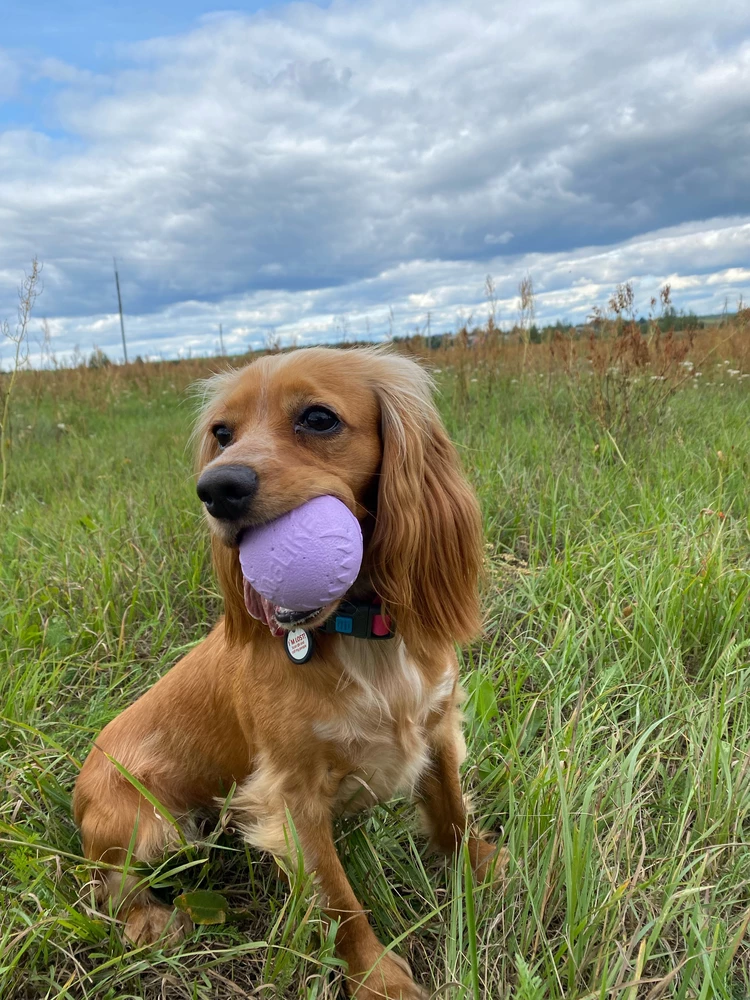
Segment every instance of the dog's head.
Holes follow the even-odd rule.
[[[198,427],[198,493],[207,510],[215,565],[225,600],[225,625],[229,641],[246,642],[257,625],[246,606],[238,554],[238,542],[244,530],[271,520],[318,496],[332,495],[344,502],[360,521],[366,546],[362,569],[350,595],[363,600],[374,592],[393,616],[407,644],[415,648],[470,638],[478,628],[477,582],[481,563],[481,527],[476,498],[460,471],[459,461],[434,406],[429,375],[412,360],[379,350],[311,348],[262,358],[246,367],[209,380]],[[336,605],[326,608],[309,627],[322,623]]]

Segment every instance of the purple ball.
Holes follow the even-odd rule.
[[[362,562],[363,550],[362,532],[358,521],[345,504],[332,496],[321,496],[310,501],[271,522],[246,532],[239,545],[240,563],[244,577],[258,593],[276,606],[294,611],[310,611],[322,607],[343,596],[356,579]]]

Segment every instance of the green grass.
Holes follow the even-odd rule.
[[[738,1000],[750,996],[750,726],[749,533],[750,393],[746,381],[687,388],[675,397],[663,425],[615,445],[589,428],[554,377],[513,381],[476,372],[475,383],[444,371],[441,407],[483,504],[487,541],[486,633],[463,657],[469,752],[465,772],[478,814],[510,850],[509,880],[502,890],[466,883],[464,857],[450,864],[426,855],[407,802],[394,802],[341,825],[339,844],[345,867],[382,940],[408,956],[419,980],[455,1000],[664,997]],[[76,770],[96,732],[204,636],[220,610],[185,448],[192,410],[167,382],[157,389],[121,388],[106,399],[28,398],[17,423],[34,427],[15,443],[9,506],[0,513],[0,775],[0,996],[9,998],[274,997],[334,998],[340,987],[331,938],[303,873],[291,872],[291,892],[273,862],[250,851],[228,829],[206,828],[203,842],[147,877],[168,897],[193,887],[221,891],[232,912],[228,924],[202,927],[175,953],[127,947],[112,922],[97,915],[84,888],[88,875],[69,810]]]

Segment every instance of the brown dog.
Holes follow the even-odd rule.
[[[453,853],[466,833],[467,819],[458,774],[465,749],[460,728],[458,672],[453,642],[469,640],[479,627],[477,585],[483,547],[478,506],[433,404],[429,376],[412,360],[380,351],[312,348],[263,358],[242,369],[210,379],[198,430],[200,478],[197,489],[207,508],[216,570],[225,599],[225,616],[205,640],[101,733],[78,778],[73,804],[87,857],[122,866],[135,831],[134,856],[143,862],[161,857],[174,841],[174,830],[109,759],[114,758],[174,815],[186,819],[193,810],[211,805],[236,782],[231,810],[248,843],[281,857],[289,853],[288,810],[309,871],[314,871],[326,913],[340,921],[336,950],[347,961],[349,993],[363,1000],[425,997],[403,960],[382,948],[351,888],[334,847],[333,817],[408,791],[421,806],[435,848]],[[346,600],[379,603],[396,619],[396,636],[380,641],[316,632],[314,657],[302,666],[287,658],[281,631],[298,625],[299,616],[271,606],[243,584],[236,546],[243,530],[275,518],[322,494],[342,500],[360,521],[366,545],[362,570]],[[189,921],[138,887],[136,877],[108,868],[98,872],[98,895],[121,899],[126,935],[141,943],[184,933]],[[495,847],[469,832],[469,850],[476,876],[484,876]],[[303,622],[306,629],[319,629],[337,607],[334,603]]]

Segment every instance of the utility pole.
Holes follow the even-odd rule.
[[[118,303],[121,332],[125,364],[128,364],[127,348],[126,343],[122,305],[118,272],[117,269],[116,258],[113,258],[114,271],[116,284]]]
[[[225,351],[223,337],[223,330],[221,322],[219,325],[219,329],[220,347],[222,356],[225,356]]]

